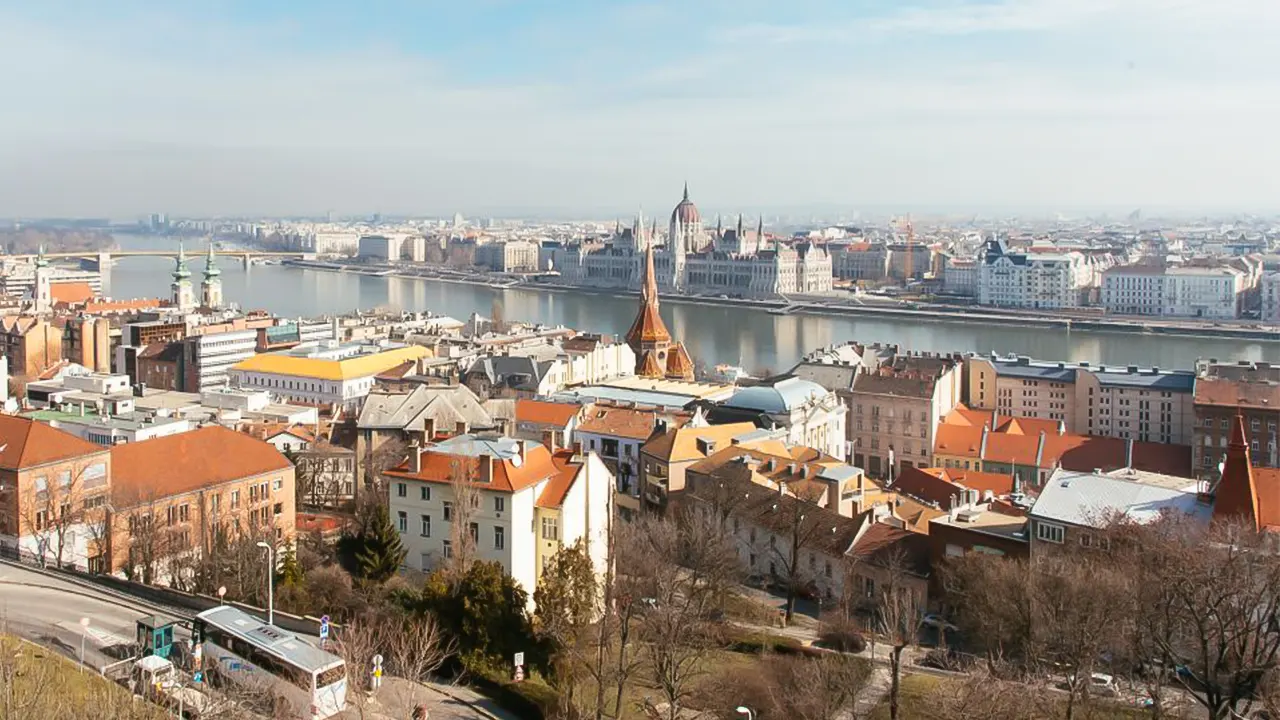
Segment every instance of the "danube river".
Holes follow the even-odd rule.
[[[1012,324],[983,324],[808,315],[772,315],[756,309],[667,302],[661,308],[673,335],[685,342],[694,357],[707,362],[738,364],[749,370],[784,370],[813,348],[848,341],[897,343],[907,349],[940,352],[1011,352],[1045,359],[1189,369],[1197,358],[1242,359],[1280,362],[1280,342],[1241,341],[1022,327]],[[246,270],[239,261],[220,260],[225,299],[247,309],[265,309],[284,316],[310,316],[386,306],[407,310],[427,310],[465,320],[474,311],[488,316],[496,298],[502,302],[506,319],[565,325],[579,330],[621,334],[627,331],[635,315],[637,298],[514,289],[502,290],[436,281],[360,276],[279,266],[254,266]],[[168,296],[173,262],[159,258],[120,259],[104,278],[104,293],[120,298]],[[121,235],[116,237],[125,249],[173,248],[172,240]],[[203,247],[191,247],[189,265],[197,284],[204,266]]]

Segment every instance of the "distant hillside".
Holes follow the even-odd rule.
[[[7,254],[29,254],[37,252],[42,243],[47,252],[68,252],[86,250],[91,251],[112,249],[115,244],[114,238],[107,233],[91,230],[72,230],[27,228],[18,230],[0,230],[0,249]]]

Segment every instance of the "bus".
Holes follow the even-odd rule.
[[[234,607],[220,606],[199,613],[193,623],[193,643],[199,646],[202,655],[198,668],[210,679],[223,680],[275,699],[282,699],[302,720],[323,720],[339,713],[346,707],[347,676],[345,663],[340,657],[312,645],[287,630],[268,624]]]

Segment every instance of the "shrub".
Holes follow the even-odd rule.
[[[829,626],[822,631],[816,645],[841,652],[852,653],[860,653],[866,650],[867,644],[865,638],[854,628],[842,625],[840,626]]]

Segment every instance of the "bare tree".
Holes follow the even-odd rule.
[[[899,549],[890,552],[880,565],[882,572],[876,599],[878,618],[878,628],[889,645],[890,684],[889,697],[890,720],[898,720],[900,711],[902,656],[904,649],[918,642],[924,611],[923,598],[912,580],[916,575],[911,572],[908,557]]]
[[[26,505],[26,513],[23,519],[26,533],[34,537],[38,546],[39,559],[42,564],[51,558],[57,567],[61,567],[68,556],[68,542],[73,540],[75,532],[80,529],[90,532],[85,525],[90,518],[96,519],[103,513],[98,508],[105,504],[105,466],[100,459],[76,461],[67,466],[55,469],[52,476],[40,476],[35,479],[33,502]]]
[[[1032,589],[1033,571],[1029,562],[972,553],[963,557],[949,558],[941,570],[948,603],[958,610],[955,619],[973,650],[984,655],[989,673],[998,674],[1032,658],[1032,632],[1035,621],[1032,610]]]
[[[392,694],[396,705],[393,709],[407,716],[420,702],[424,695],[421,683],[428,682],[444,663],[455,651],[455,644],[444,635],[435,619],[428,614],[382,624],[381,632],[386,650],[387,670],[406,682],[394,684]]]
[[[926,720],[970,720],[977,717],[986,720],[1028,720],[1046,715],[1042,710],[1038,696],[1044,695],[1036,688],[1031,688],[1026,683],[1015,682],[993,676],[985,671],[978,671],[951,682],[939,684],[935,690],[927,694],[919,706]]]
[[[780,575],[786,589],[785,620],[789,625],[794,618],[796,601],[799,595],[806,590],[812,579],[801,561],[803,552],[831,530],[830,518],[825,517],[829,512],[801,498],[779,494],[771,510],[775,518],[770,524],[781,531],[768,535],[768,553],[781,567]],[[779,534],[785,539],[783,543],[776,542]]]
[[[451,557],[446,559],[446,569],[449,576],[456,579],[465,576],[475,559],[478,529],[474,520],[479,510],[480,494],[476,486],[480,474],[478,463],[488,461],[485,459],[458,458],[451,461],[450,484],[452,503],[449,509],[450,521],[450,541]]]
[[[793,656],[775,658],[773,672],[776,688],[775,701],[778,709],[777,716],[805,720],[825,720],[842,717],[854,720],[857,716],[856,701],[860,692],[867,686],[871,678],[871,665],[860,659],[838,653],[830,653],[814,659]]]

